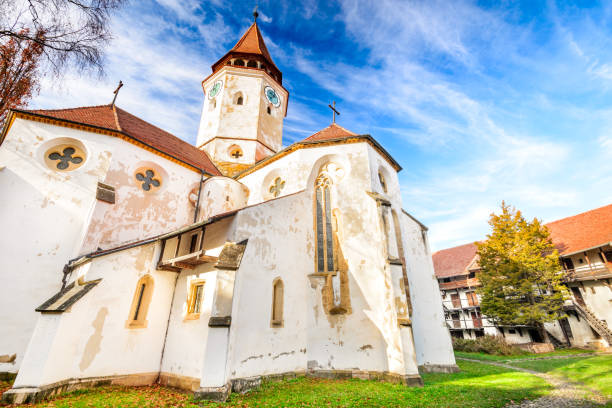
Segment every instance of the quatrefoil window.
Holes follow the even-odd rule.
[[[61,146],[56,146],[48,150],[45,155],[45,160],[51,169],[63,171],[71,171],[81,166],[85,160],[85,154],[80,148],[72,145],[59,145]]]
[[[285,181],[284,181],[279,177],[277,177],[269,188],[269,192],[275,197],[278,197],[280,194],[285,185]]]
[[[153,191],[157,189],[161,186],[161,181],[156,175],[154,170],[150,169],[143,169],[136,172],[135,177],[140,183],[140,187],[146,192]]]

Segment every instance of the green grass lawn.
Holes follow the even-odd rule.
[[[581,382],[592,388],[597,389],[608,398],[612,398],[612,355],[598,356],[587,358],[574,358],[526,361],[510,363],[515,366],[529,369],[540,372],[545,372],[554,375],[561,376],[570,380]]]
[[[594,350],[574,349],[560,349],[549,353],[544,353],[536,354],[527,352],[513,355],[494,355],[482,353],[455,351],[455,355],[459,357],[489,361],[508,361],[518,359],[523,359],[556,356],[562,356],[578,354],[587,354],[594,353]]]
[[[285,407],[289,406],[310,407],[353,407],[357,406],[380,407],[475,407],[501,407],[513,400],[532,399],[545,395],[551,388],[543,379],[528,374],[482,364],[462,361],[458,363],[462,372],[454,374],[424,374],[425,387],[421,388],[414,388],[380,382],[357,380],[331,380],[302,377],[278,382],[265,382],[261,388],[245,395],[233,394],[228,402],[223,404],[200,402],[200,406],[215,407]],[[197,406],[189,395],[158,386],[137,388],[119,387],[103,387],[95,389],[77,391],[54,400],[34,405],[38,407],[103,407],[110,406],[133,407],[193,407]]]

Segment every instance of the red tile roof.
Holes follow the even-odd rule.
[[[612,242],[612,204],[606,206],[565,218],[546,224],[550,232],[552,240],[562,256],[574,253],[603,245]]]
[[[212,65],[212,69],[213,73],[218,71],[222,67],[224,66],[231,57],[236,57],[241,58],[245,56],[259,56],[268,64],[268,68],[276,75],[271,75],[274,77],[282,84],[282,73],[273,61],[271,56],[266,46],[261,32],[256,22],[254,22],[247,30],[230,51],[229,51],[220,59]]]
[[[443,278],[455,276],[465,275],[469,273],[468,268],[474,259],[476,255],[477,248],[475,243],[471,243],[438,251],[432,255],[436,278]]]
[[[243,53],[261,55],[271,64],[276,67],[266,46],[262,35],[256,22],[254,22],[244,34],[230,51],[231,52]]]
[[[331,125],[308,137],[302,140],[302,142],[315,141],[319,141],[336,139],[348,137],[353,136],[357,136],[357,134],[350,131],[340,126],[333,122]]]
[[[35,110],[21,111],[51,118],[73,122],[84,125],[91,126],[122,133],[181,161],[213,175],[221,174],[205,152],[169,133],[117,107],[109,105],[53,110]]]

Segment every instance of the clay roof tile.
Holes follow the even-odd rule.
[[[106,129],[123,133],[168,155],[213,175],[221,175],[205,152],[175,136],[113,105],[96,106],[51,110],[31,110],[23,111],[48,117]]]

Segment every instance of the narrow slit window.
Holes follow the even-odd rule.
[[[198,239],[198,234],[193,234],[191,237],[190,245],[190,249],[189,253],[193,253],[196,252]]]
[[[133,320],[137,322],[142,302],[142,300],[146,286],[146,284],[142,283],[140,287],[138,299],[136,307],[134,313]]]
[[[272,317],[271,322],[272,326],[282,326],[283,322],[283,309],[284,285],[281,279],[274,280],[273,287],[272,312]]]
[[[147,319],[146,321],[149,306],[151,301],[153,290],[153,278],[149,275],[145,275],[138,281],[132,302],[132,303],[126,324],[126,328],[143,328],[147,327]]]

